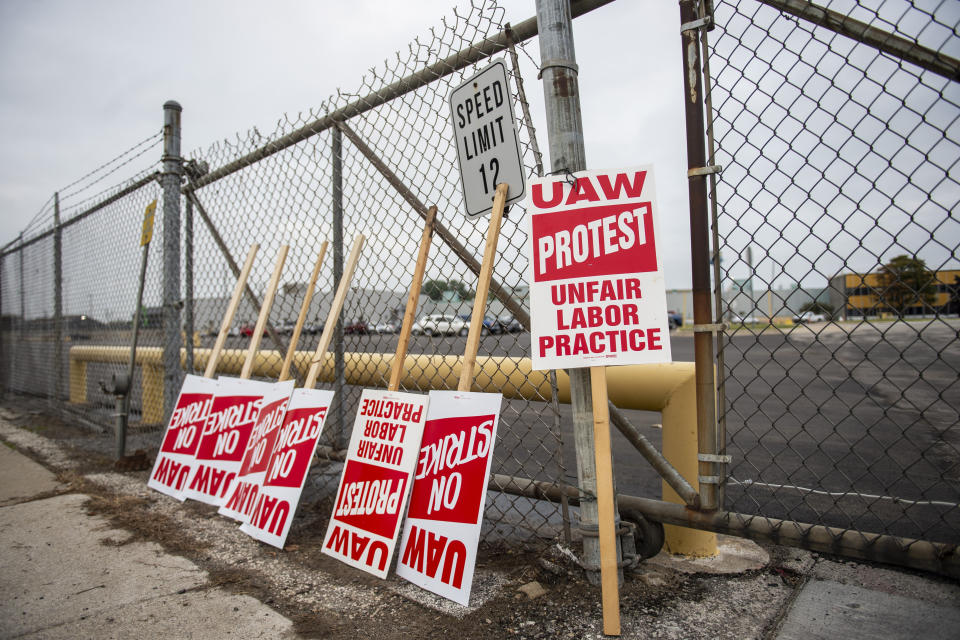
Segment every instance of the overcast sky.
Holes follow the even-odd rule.
[[[0,3],[0,240],[1,245],[16,237],[58,190],[161,129],[163,102],[173,98],[181,104],[184,154],[254,127],[268,136],[280,118],[314,108],[338,89],[355,92],[363,74],[451,15],[457,0],[316,2],[278,1],[133,2],[42,0]],[[661,210],[670,213],[664,232],[675,238],[667,286],[689,288],[684,153],[677,4],[647,0],[612,3],[575,22],[588,167],[595,169],[655,163],[658,172],[656,189]],[[547,149],[541,85],[530,60],[521,55],[541,147]],[[515,24],[535,14],[534,0],[506,2],[506,20]],[[127,168],[149,165],[161,152],[154,146]],[[96,186],[100,189],[128,176],[125,168]],[[531,57],[540,62],[536,40],[527,47]],[[640,83],[634,72],[638,67],[650,74]]]
[[[83,175],[161,130],[163,102],[173,98],[183,105],[183,149],[186,154],[255,127],[266,136],[275,130],[278,119],[314,109],[338,90],[357,92],[362,75],[446,19],[467,0],[357,0],[334,2],[224,0],[148,2],[37,0],[0,3],[0,243],[11,241],[39,212],[49,225],[49,199]],[[690,288],[688,208],[677,4],[660,0],[620,0],[574,21],[588,168],[597,169],[654,164],[668,288]],[[839,269],[875,269],[875,250],[854,264],[837,260],[814,269],[787,264],[793,255],[803,259],[792,243],[771,260],[782,225],[775,224],[752,237],[730,239],[742,255],[751,241],[759,273],[785,276],[777,285],[804,279],[815,287]],[[541,88],[532,61],[521,54],[523,73],[541,148],[548,149]],[[89,196],[130,176],[132,168],[147,168],[160,157],[159,139],[148,142],[143,156],[74,200]],[[504,19],[515,24],[535,14],[534,0],[510,0]],[[746,276],[745,258],[728,249],[724,255],[734,278]],[[956,110],[958,87],[948,82],[944,93],[954,101],[941,104],[949,111],[939,119],[949,122]],[[785,63],[792,72],[809,68],[809,48],[796,44],[805,64]],[[819,80],[843,83],[826,59]],[[956,243],[948,238],[944,250],[927,258],[940,265]],[[765,95],[738,81],[734,89],[762,100]],[[745,21],[739,18],[727,43],[750,43],[736,31]],[[948,215],[954,196],[942,196],[937,215]],[[953,222],[937,226],[939,237],[958,233]],[[942,42],[943,34],[926,29],[920,13],[918,29]],[[780,29],[811,28],[796,22],[779,19]],[[782,199],[789,219],[801,204]],[[754,17],[761,22],[777,13],[768,8]],[[525,49],[539,63],[537,40]],[[841,52],[850,43],[826,36]],[[902,216],[911,216],[917,208],[904,203]],[[770,110],[757,107],[756,112],[769,120]],[[869,209],[866,224],[880,214]],[[877,54],[861,47],[868,60]],[[956,146],[942,147],[950,155]]]

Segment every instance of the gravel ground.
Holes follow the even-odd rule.
[[[231,521],[217,515],[215,508],[193,502],[181,503],[146,488],[147,471],[116,472],[104,437],[35,410],[9,404],[0,408],[0,438],[51,469],[69,492],[88,495],[87,510],[110,519],[111,525],[130,532],[129,538],[113,541],[119,546],[138,539],[157,542],[171,552],[188,558],[210,573],[212,585],[257,598],[294,622],[297,632],[305,638],[450,638],[586,638],[603,637],[600,591],[585,580],[582,572],[553,540],[507,539],[481,545],[471,607],[461,607],[419,589],[395,576],[380,581],[319,553],[331,506],[329,497],[300,504],[285,550],[279,551],[249,538]],[[643,564],[627,576],[620,594],[624,638],[764,638],[773,632],[817,556],[792,549],[770,547],[770,564],[734,575],[691,573],[671,567],[669,560]],[[518,590],[535,580],[545,592],[533,600]],[[155,451],[146,451],[150,461]]]

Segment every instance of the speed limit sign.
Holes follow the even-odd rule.
[[[466,216],[474,218],[490,212],[496,186],[501,183],[508,184],[507,205],[523,199],[525,195],[525,175],[505,65],[501,60],[488,66],[454,89],[449,96],[451,115],[463,190]]]

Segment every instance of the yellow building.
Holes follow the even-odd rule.
[[[840,274],[830,280],[830,303],[844,318],[874,316],[896,313],[883,299],[885,286],[884,277],[880,271],[864,274]],[[905,315],[960,314],[960,301],[957,296],[960,291],[960,269],[949,269],[933,272],[936,284],[933,298],[929,305],[919,304],[909,307],[905,311]]]

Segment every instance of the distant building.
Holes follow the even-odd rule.
[[[830,303],[844,319],[882,315],[893,311],[883,302],[884,281],[882,272],[877,271],[865,274],[847,273],[838,275],[830,280]],[[959,312],[957,298],[957,288],[960,284],[960,269],[950,269],[932,272],[937,282],[932,302],[928,305],[920,304],[909,307],[905,310],[905,315],[954,314]]]
[[[724,320],[733,320],[737,318],[750,319],[754,322],[771,322],[781,319],[791,319],[799,315],[807,305],[815,302],[826,303],[830,301],[827,289],[795,286],[787,288],[773,289],[762,288],[753,289],[749,280],[743,281],[734,280],[723,292],[723,310]]]

